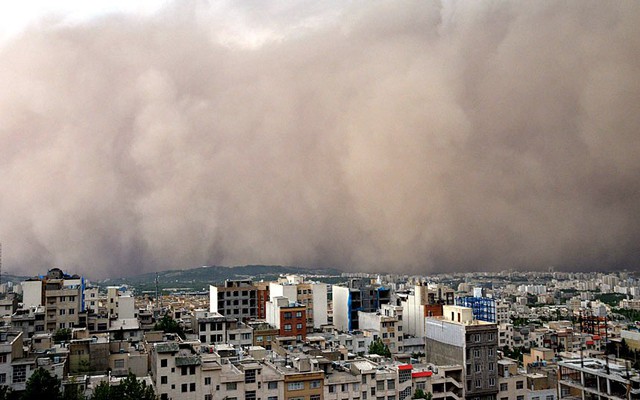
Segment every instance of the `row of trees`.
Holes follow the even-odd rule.
[[[26,388],[24,392],[12,392],[7,385],[0,387],[0,400],[86,400],[78,384],[70,384],[62,391],[60,382],[58,378],[52,375],[46,370],[42,368],[37,368],[26,383]],[[111,386],[108,382],[101,382],[95,389],[92,396],[87,399],[91,400],[106,400],[110,399],[129,400],[156,400],[157,398],[154,393],[153,388],[142,381],[139,381],[134,374],[129,373],[129,375],[121,380],[119,385],[115,386]]]

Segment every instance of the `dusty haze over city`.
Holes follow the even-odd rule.
[[[272,264],[338,267],[347,270],[421,273],[505,269],[638,269],[640,251],[640,1],[419,1],[247,2],[175,2],[149,13],[115,12],[72,21],[63,13],[45,16],[0,41],[0,229],[4,273],[36,274],[54,266],[95,277],[208,265]]]

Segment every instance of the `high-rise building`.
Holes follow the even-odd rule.
[[[426,318],[426,345],[425,350],[427,362],[439,365],[446,365],[459,364],[464,366],[465,374],[465,398],[469,400],[495,400],[498,392],[497,379],[497,356],[498,330],[496,324],[483,321],[474,320],[471,308],[456,306],[443,306],[443,316]]]
[[[435,316],[441,316],[443,305],[454,305],[454,290],[443,285],[431,286],[423,282],[414,286],[413,293],[410,293],[402,304],[404,312],[404,325],[405,333],[419,338],[424,336],[425,330],[424,323],[426,317]]]
[[[383,286],[372,284],[363,279],[354,278],[350,280],[347,286],[343,286],[333,285],[332,289],[333,297],[333,324],[338,330],[345,331],[351,331],[359,329],[358,311],[375,312],[384,304],[388,304],[390,301],[391,290]]]
[[[266,321],[277,328],[280,336],[289,336],[294,337],[298,340],[305,340],[307,332],[306,320],[306,308],[302,305],[291,301],[286,297],[278,296],[271,301],[267,302],[266,315]]]
[[[224,316],[236,318],[242,321],[258,317],[258,304],[257,300],[258,290],[253,284],[251,280],[226,280],[224,286],[216,286],[210,285],[210,312],[216,312]]]
[[[314,328],[319,329],[328,323],[328,306],[327,285],[323,283],[309,282],[305,282],[303,277],[295,275],[289,275],[276,282],[269,283],[269,295],[272,302],[274,297],[282,296],[287,297],[290,301],[294,301],[306,307],[306,324],[308,332],[312,332]]]
[[[30,279],[21,283],[23,290],[23,307],[45,306],[45,331],[53,332],[59,329],[71,328],[79,324],[79,314],[85,310],[84,295],[85,282],[84,278],[77,275],[70,276],[57,268],[50,269],[46,276]]]

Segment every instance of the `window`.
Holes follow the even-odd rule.
[[[475,358],[479,358],[480,356],[480,350],[478,349],[473,349],[473,354]]]
[[[508,389],[508,383],[501,383],[500,386],[500,391],[507,391]]]
[[[489,348],[487,351],[489,357],[495,356],[494,355],[494,350],[493,348]]]
[[[2,373],[1,375],[0,373],[0,384],[5,384],[6,382],[6,373]]]
[[[237,390],[237,383],[235,382],[228,382],[230,383],[226,383],[226,390],[229,391],[233,391]]]
[[[2,354],[1,356],[0,354],[0,363],[6,363],[7,361],[7,356],[6,354]]]
[[[376,390],[381,391],[383,391],[385,389],[384,386],[384,381],[377,381],[376,386]]]
[[[516,384],[516,389],[523,389],[524,385],[524,381],[517,381]]]
[[[114,360],[114,365],[115,369],[123,369],[124,367],[124,359]]]
[[[284,319],[291,319],[292,317],[292,313],[290,312],[285,312],[284,315]]]
[[[310,382],[310,388],[314,389],[315,388],[320,388],[322,385],[320,380],[315,380]]]
[[[59,315],[64,315],[66,314],[66,310],[64,309],[60,309],[59,311]]]
[[[196,391],[196,384],[194,383],[190,383],[189,386],[189,391],[192,392]]]
[[[524,395],[518,395],[516,399],[519,400],[524,400]]]
[[[489,378],[489,385],[490,387],[494,387],[496,385],[496,381],[495,378]]]
[[[168,362],[167,361],[169,360],[165,359],[161,359],[161,367],[167,367]]]
[[[411,370],[400,370],[399,373],[399,382],[401,383],[411,380]]]
[[[302,317],[302,313],[301,311],[297,311],[296,314],[296,318],[300,318]]]
[[[13,368],[13,383],[19,383],[26,382],[26,365],[15,365]]]
[[[254,369],[252,370],[246,370],[245,373],[245,383],[255,383],[256,381],[256,370]]]
[[[245,400],[255,400],[256,398],[256,391],[247,391],[245,394]]]
[[[267,387],[269,389],[277,389],[278,387],[278,382],[268,382]]]
[[[181,385],[181,392],[187,392],[188,388],[188,384],[186,383],[185,383]]]
[[[266,399],[269,400],[278,400],[278,396],[270,396]]]
[[[554,400],[554,396],[552,395],[547,395],[545,399],[546,400]]]
[[[341,384],[341,391],[343,392],[347,392],[348,390],[348,384]]]
[[[477,388],[481,388],[482,386],[481,382],[483,382],[479,379],[476,379],[475,382],[475,387]]]
[[[205,377],[204,382],[205,385],[211,385],[211,377]]]
[[[291,382],[289,383],[288,384],[288,389],[289,391],[302,390],[304,389],[304,382]]]
[[[291,331],[292,329],[292,325],[290,324],[285,324],[284,326],[284,330],[287,331]]]
[[[320,400],[320,395],[316,394],[315,395],[311,395],[310,398],[310,400]]]
[[[213,400],[213,398],[212,394],[205,394],[204,400]]]
[[[475,372],[481,372],[482,370],[482,365],[480,364],[475,364]]]
[[[299,323],[297,324],[296,325],[296,329],[298,330],[302,329],[302,325],[303,324]]]
[[[488,365],[488,370],[490,371],[494,371],[495,367],[495,364],[492,362],[491,361]]]
[[[329,385],[328,388],[329,393],[334,393],[335,391],[335,385]]]
[[[387,380],[387,386],[388,390],[396,389],[395,388],[395,381],[394,379],[391,379]]]

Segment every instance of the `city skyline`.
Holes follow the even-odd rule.
[[[569,269],[576,270],[638,269],[640,250],[639,114],[640,90],[640,5],[635,2],[370,2],[288,3],[272,2],[167,2],[158,7],[146,2],[74,12],[73,2],[52,13],[46,7],[18,12],[26,22],[0,28],[0,150],[0,174],[5,192],[0,201],[0,240],[3,246],[3,272],[26,275],[54,266],[86,275],[105,277],[203,265],[271,264],[335,267],[351,271],[384,270],[410,274],[452,271]]]

